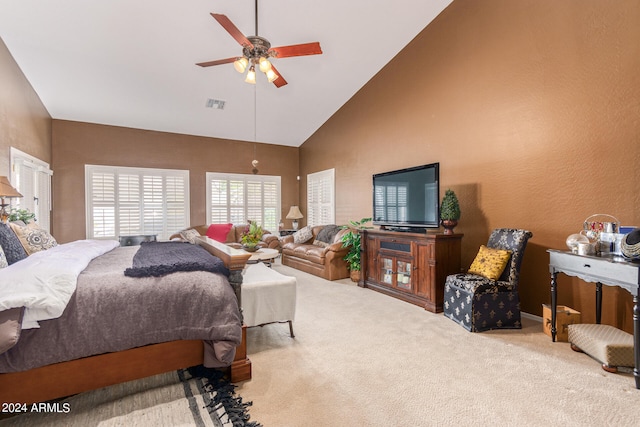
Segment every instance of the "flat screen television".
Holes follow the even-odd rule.
[[[415,231],[419,229],[439,227],[439,162],[419,166],[381,173],[373,175],[373,224],[381,226],[386,229],[405,231]]]

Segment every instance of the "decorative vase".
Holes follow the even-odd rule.
[[[445,230],[444,229],[444,234],[449,235],[454,233],[453,229],[457,226],[458,222],[457,220],[447,220],[443,219],[442,221],[441,219],[441,223]]]
[[[260,248],[256,245],[246,245],[246,244],[242,246],[243,249],[248,252],[255,252]]]

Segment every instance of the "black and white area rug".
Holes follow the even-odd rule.
[[[0,420],[0,426],[96,426],[105,427],[126,426],[145,427],[150,426],[261,427],[259,423],[250,421],[248,412],[251,402],[243,402],[242,398],[235,393],[235,386],[227,381],[218,371],[206,369],[200,366],[193,368],[171,372],[96,390],[61,399],[46,406],[40,404],[41,411],[31,411],[32,406],[28,405],[26,413]]]

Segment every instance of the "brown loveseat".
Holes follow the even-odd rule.
[[[226,239],[223,243],[237,248],[241,248],[241,238],[245,229],[245,225],[239,226],[233,225],[227,233]],[[281,247],[279,237],[264,229],[264,235],[258,245],[260,247],[264,247],[274,249],[280,251]],[[203,236],[207,235],[210,225],[200,225],[196,226],[193,226],[174,234],[170,236],[170,240],[179,239],[185,239],[184,234],[185,230],[196,230],[199,234]]]
[[[349,230],[338,230],[336,234],[332,236],[329,242],[322,242],[318,240],[319,234],[326,226],[316,226],[311,228],[312,236],[303,242],[298,243],[294,242],[295,234],[284,237],[281,241],[282,247],[282,256],[281,261],[283,265],[286,265],[329,280],[335,280],[349,277],[348,264],[344,259],[349,249],[342,246],[341,237]],[[331,226],[335,232],[337,226]]]

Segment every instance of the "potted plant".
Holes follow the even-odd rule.
[[[453,234],[453,230],[458,223],[461,213],[458,199],[454,191],[447,189],[441,203],[440,212],[441,224],[445,229],[444,234]]]
[[[12,208],[9,214],[9,221],[16,221],[20,220],[27,224],[32,221],[36,221],[35,214],[31,212],[27,209]]]
[[[261,226],[254,221],[249,221],[241,237],[241,242],[245,250],[249,252],[255,252],[259,248],[258,244],[261,240],[264,232]]]
[[[350,225],[342,226],[342,229],[349,229],[342,237],[341,240],[344,248],[350,248],[347,254],[343,259],[347,261],[350,272],[350,277],[352,281],[357,282],[360,280],[361,263],[361,236],[360,231],[365,229],[372,228],[364,225],[372,220],[370,218],[363,218],[359,221],[350,221]]]

